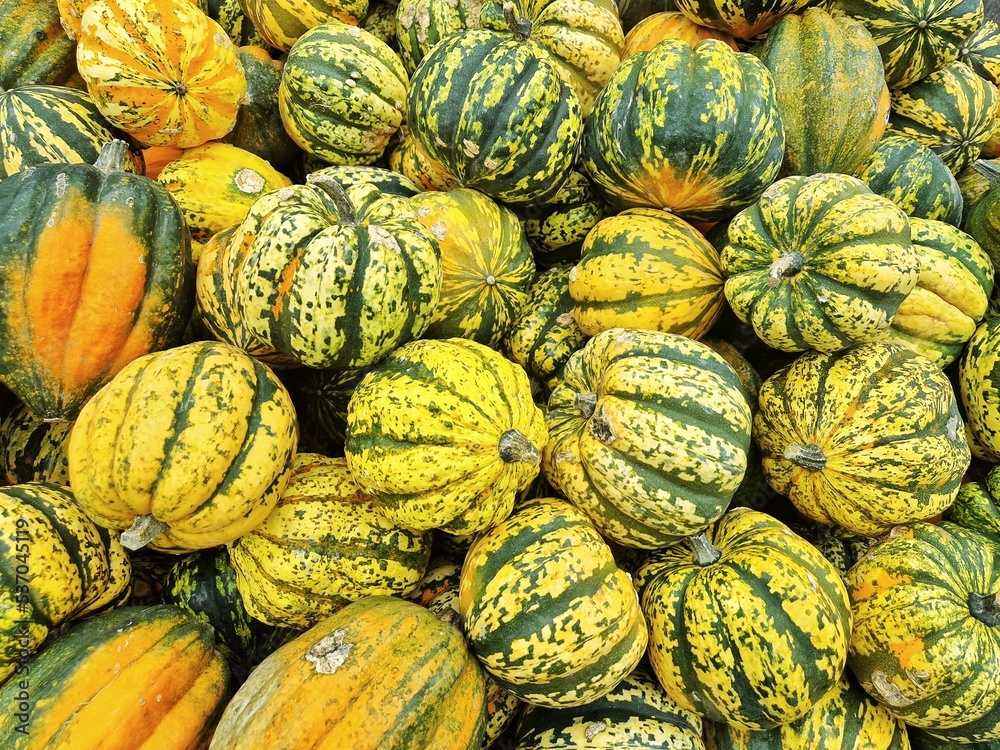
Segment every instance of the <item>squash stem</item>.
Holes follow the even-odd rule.
[[[615,431],[613,421],[602,406],[595,410],[588,423],[592,434],[597,440],[606,445],[610,445],[619,438]]]
[[[532,23],[526,18],[517,14],[515,4],[509,0],[502,5],[504,18],[510,30],[519,41],[524,41],[529,38],[532,30]]]
[[[708,540],[707,534],[703,531],[696,535],[689,537],[689,541],[693,549],[695,563],[702,568],[715,563],[722,557],[722,551]]]
[[[598,400],[598,395],[595,391],[588,393],[578,393],[574,398],[574,406],[580,413],[584,419],[588,419],[593,416]]]
[[[517,430],[509,430],[500,435],[499,446],[499,452],[502,460],[507,463],[519,462],[535,465],[540,462],[540,454],[538,449],[524,434]]]
[[[783,253],[769,268],[767,282],[768,286],[778,286],[783,278],[788,278],[796,275],[802,271],[804,267],[804,259],[801,253],[797,251]]]
[[[128,150],[128,144],[124,141],[116,139],[112,139],[103,146],[97,159],[93,165],[103,173],[107,175],[117,172],[125,171],[126,157]]]
[[[783,454],[785,458],[794,464],[812,471],[822,471],[826,466],[827,462],[827,458],[821,447],[815,444],[800,445],[793,443],[786,447]]]
[[[357,216],[355,208],[343,187],[337,180],[327,175],[314,174],[307,175],[306,183],[311,186],[320,189],[329,196],[336,206],[339,214],[339,222],[357,226]]]
[[[124,548],[134,551],[144,547],[169,529],[169,525],[149,514],[136,516],[131,527],[120,534],[120,542]]]
[[[968,596],[968,605],[972,616],[991,627],[1000,627],[1000,592],[993,594],[982,594],[974,592]]]

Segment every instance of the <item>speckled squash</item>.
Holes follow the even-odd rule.
[[[622,53],[622,59],[636,53],[649,51],[656,44],[664,39],[673,39],[686,42],[692,47],[704,39],[717,39],[729,45],[734,51],[738,51],[737,46],[730,35],[722,31],[702,26],[692,21],[679,11],[664,11],[647,16],[634,26],[625,37]]]
[[[224,136],[234,127],[237,111],[247,90],[245,75],[231,41],[219,25],[186,0],[94,0],[83,13],[76,63],[91,95],[106,118],[145,145],[174,145],[186,149]],[[134,28],[144,29],[142,35],[134,35]],[[185,29],[181,35],[172,32],[177,29]]]
[[[45,482],[68,486],[67,443],[73,423],[68,421],[46,421],[35,415],[25,406],[21,406],[0,423],[0,481],[5,484],[17,484],[29,482]]]
[[[84,407],[72,430],[68,451],[70,482],[81,505],[98,524],[113,529],[129,529],[122,542],[131,549],[148,544],[163,552],[204,549],[232,541],[263,522],[277,502],[288,480],[296,439],[296,419],[288,393],[268,369],[240,350],[218,342],[198,342],[138,358],[126,367]]]
[[[482,193],[471,189],[462,188],[447,192],[424,192],[411,198],[409,204],[419,221],[435,238],[440,249],[442,277],[440,297],[424,335],[428,338],[467,338],[494,347],[510,329],[526,304],[528,287],[535,273],[535,263],[521,224],[512,212]]]
[[[954,62],[944,68],[893,94],[888,131],[908,136],[929,147],[937,154],[953,173],[957,174],[976,159],[995,128],[997,120],[997,91],[995,86],[979,77],[973,70],[959,62]]]
[[[1,0],[0,5],[0,48],[5,52],[0,58],[0,91],[27,85],[64,85],[76,73],[75,56],[75,42],[64,33],[60,21],[59,10],[55,0]]]
[[[815,546],[842,576],[873,546],[880,540],[876,537],[858,535],[841,527],[815,523],[791,525],[791,529]]]
[[[385,167],[356,165],[336,165],[322,168],[311,173],[314,180],[320,177],[329,177],[334,179],[345,189],[355,185],[370,184],[378,188],[382,193],[400,197],[411,197],[421,192],[421,188],[406,176]]]
[[[788,724],[761,732],[757,732],[713,722],[705,722],[707,750],[839,750],[911,750],[906,726],[883,707],[868,697],[854,681],[845,676],[812,706],[804,716]]]
[[[351,397],[363,378],[372,368],[367,367],[353,370],[343,370],[300,368],[281,372],[281,379],[290,392],[299,419],[300,435],[300,450],[320,453],[327,456],[342,456],[346,433],[348,406]]]
[[[399,49],[395,28],[396,8],[397,3],[391,3],[387,0],[373,0],[369,5],[368,11],[359,23],[359,27],[367,31],[398,53]]]
[[[692,48],[683,41],[664,40],[650,51],[629,56],[613,73],[585,124],[582,151],[584,168],[605,199],[617,206],[665,208],[690,221],[713,221],[727,217],[754,202],[779,173],[784,150],[784,135],[771,76],[762,63],[751,55],[735,52],[721,41],[708,39]]]
[[[846,580],[855,621],[848,664],[864,688],[895,716],[938,737],[962,744],[1000,739],[1000,695],[993,687],[992,677],[1000,663],[1000,613],[996,597],[1000,589],[1000,552],[988,539],[972,531],[945,522],[939,525],[920,523],[896,529],[887,540],[874,548],[849,571]]]
[[[990,191],[996,181],[994,176],[1000,176],[1000,159],[980,159],[962,171],[955,177],[963,196],[963,219],[966,220],[973,206]],[[963,223],[962,228],[966,231],[971,231]]]
[[[1000,26],[994,19],[986,19],[978,29],[961,45],[959,60],[970,67],[981,77],[995,85],[1000,84]]]
[[[360,750],[479,750],[484,736],[485,693],[482,672],[459,631],[415,603],[389,597],[369,597],[351,604],[280,648],[258,667],[228,705],[210,745],[211,750],[234,750],[251,747],[280,747],[284,750],[308,750],[322,745]]]
[[[673,11],[677,10],[674,0],[622,0],[618,4],[621,21],[626,34],[643,19],[655,13]]]
[[[335,20],[356,27],[368,11],[369,0],[240,0],[241,7],[265,41],[272,47],[283,52],[288,52],[297,40],[309,30],[319,25]]]
[[[31,483],[0,487],[0,576],[6,583],[0,599],[0,684],[11,675],[29,674],[22,665],[28,655],[36,651],[55,629],[114,599],[129,583],[128,563],[118,543],[102,540],[97,527],[78,504],[69,488],[45,483]]]
[[[629,328],[674,333],[696,339],[707,333],[718,317],[725,302],[722,270],[718,253],[700,232],[682,219],[668,212],[654,209],[631,209],[601,220],[591,230],[582,244],[582,257],[569,274],[569,291],[574,303],[574,316],[582,331],[590,337],[610,328]]]
[[[352,478],[345,459],[304,453],[297,454],[289,481],[277,505],[265,521],[230,545],[230,556],[236,576],[236,584],[249,614],[267,623],[302,629],[311,627],[349,603],[365,597],[401,595],[414,588],[424,573],[430,557],[430,536],[426,533],[406,529],[386,518]]]
[[[891,200],[909,216],[946,222],[958,227],[962,220],[964,199],[956,178],[940,158],[926,146],[907,136],[888,133],[879,142],[874,152],[855,172],[855,176],[863,182],[874,192]]]
[[[971,481],[963,483],[955,500],[943,513],[944,519],[978,532],[1000,544],[1000,509],[997,505],[997,501],[1000,496],[1000,467],[992,467],[982,481]]]
[[[770,347],[784,351],[816,350],[830,352],[879,338],[890,325],[899,305],[918,283],[919,259],[911,244],[909,223],[903,211],[888,199],[875,194],[858,179],[840,174],[786,177],[767,189],[757,204],[738,214],[728,226],[728,240],[720,255],[726,276],[725,296],[737,317],[752,324],[755,333]]]
[[[799,719],[843,676],[851,630],[850,604],[841,576],[819,551],[775,518],[753,510],[737,507],[725,515],[708,533],[652,554],[637,574],[644,582],[641,592],[642,608],[650,627],[650,661],[660,683],[679,705],[715,721],[750,730],[764,730]]]
[[[287,132],[295,143],[307,152],[331,164],[370,164],[379,159],[404,119],[408,77],[399,56],[383,42],[367,31],[340,21],[331,21],[314,27],[302,35],[289,52],[284,65],[278,95],[280,116]]]
[[[754,367],[738,348],[728,341],[712,334],[698,339],[721,356],[734,370],[739,378],[748,405],[753,415],[757,412],[759,393],[762,382],[761,376]]]
[[[901,304],[886,339],[901,343],[944,368],[958,357],[986,314],[994,283],[994,267],[989,257],[972,237],[950,225],[941,222],[910,218],[912,242],[920,260],[920,277],[917,285]]]
[[[191,313],[193,289],[188,236],[182,215],[168,192],[153,180],[122,171],[127,144],[114,140],[106,145],[96,165],[74,164],[41,165],[0,182],[0,287],[4,296],[0,306],[0,377],[36,415],[46,419],[73,419],[85,401],[131,361],[148,352],[176,344]]]
[[[623,546],[654,549],[672,544],[705,528],[723,514],[746,471],[751,418],[739,378],[729,364],[707,346],[677,334],[612,328],[593,337],[585,347],[571,356],[549,398],[546,422],[550,437],[543,454],[543,470],[549,482],[589,516],[603,535]]]
[[[833,173],[853,174],[873,152],[885,129],[889,114],[890,98],[884,78],[879,52],[869,32],[858,22],[849,18],[834,18],[823,8],[809,8],[803,13],[784,16],[770,30],[763,44],[753,50],[770,72],[774,81],[777,103],[785,133],[784,173],[790,175]]]
[[[515,737],[516,750],[561,750],[565,748],[586,748],[590,750],[706,750],[702,740],[702,721],[700,716],[677,705],[665,692],[645,665],[640,665],[611,691],[597,700],[576,709],[561,708],[557,709],[528,706],[519,720]]]
[[[981,742],[983,743],[964,744],[935,737],[915,727],[909,726],[907,730],[912,750],[1000,750],[1000,740]]]
[[[428,154],[415,138],[411,137],[405,125],[401,129],[402,136],[397,145],[390,153],[389,164],[392,169],[418,185],[424,190],[438,190],[447,191],[461,187],[459,180],[452,175],[437,161]]]
[[[509,518],[477,537],[466,557],[460,581],[459,605],[470,645],[484,667],[500,685],[530,704],[555,708],[585,705],[609,692],[635,668],[647,646],[647,631],[630,578],[616,566],[612,552],[585,516],[564,500],[537,498],[522,503]]]
[[[969,188],[978,192],[980,187],[984,190],[975,201],[967,208],[962,226],[963,230],[973,237],[987,253],[993,262],[995,270],[1000,267],[1000,189],[996,189],[996,175],[993,175],[993,162],[981,161],[975,164],[973,170],[979,172],[984,184],[980,186],[970,185]]]
[[[760,409],[754,420],[754,438],[761,450],[768,484],[790,500],[803,515],[817,522],[839,525],[860,535],[880,535],[896,525],[924,519],[941,512],[954,500],[971,457],[950,381],[932,361],[895,342],[873,342],[835,354],[808,353],[766,380],[760,392]]]
[[[396,11],[395,24],[401,59],[408,74],[412,75],[417,66],[435,45],[443,39],[453,34],[470,29],[480,28],[480,14],[485,0],[399,0]]]
[[[254,27],[251,19],[246,15],[241,6],[239,0],[207,0],[207,13],[212,19],[217,21],[236,47],[250,45],[260,48],[265,47],[267,43]]]
[[[481,344],[464,339],[414,341],[392,352],[363,380],[350,401],[345,451],[349,468],[360,486],[379,501],[384,513],[399,524],[414,529],[442,528],[452,534],[468,534],[488,528],[511,514],[516,494],[527,487],[539,472],[540,451],[548,437],[542,413],[533,402],[527,376],[521,368]]]
[[[921,80],[958,58],[962,45],[980,26],[985,18],[981,0],[880,0],[873,2],[866,0],[835,0],[833,6],[836,12],[850,16],[858,20],[870,31],[882,57],[887,84],[894,89],[902,88]]]
[[[57,748],[135,747],[145,745],[166,750],[206,747],[227,699],[229,678],[226,662],[215,648],[211,629],[176,607],[164,605],[149,607],[127,607],[95,617],[72,628],[28,661],[24,679],[30,686],[26,691],[15,678],[0,688],[0,704],[15,707],[24,699],[31,731],[19,735],[17,711],[6,711],[0,719],[0,731],[11,750],[46,750]],[[29,693],[27,700],[18,696],[19,689]]]
[[[959,360],[958,382],[966,429],[973,455],[991,462],[1000,462],[1000,390],[996,384],[1000,374],[1000,317],[992,317],[980,325],[969,341]]]

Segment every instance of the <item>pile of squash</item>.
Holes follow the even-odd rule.
[[[1000,747],[1000,58],[1000,27],[975,0],[347,0],[0,0],[0,747],[417,750],[667,749],[672,750],[925,750]]]

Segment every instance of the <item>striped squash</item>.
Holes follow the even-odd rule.
[[[920,262],[920,275],[917,285],[901,304],[886,339],[905,345],[944,368],[958,357],[986,314],[994,283],[994,268],[990,258],[972,237],[950,225],[941,222],[910,218],[912,242]]]
[[[966,528],[974,530],[1000,545],[1000,508],[996,505],[1000,495],[1000,467],[995,466],[988,471],[982,481],[971,481],[963,483],[954,502],[943,513],[944,519]]]
[[[677,9],[697,24],[723,31],[738,39],[750,39],[758,37],[768,30],[782,17],[800,10],[809,5],[809,0],[779,0],[775,2],[768,2],[764,0],[743,0],[737,4],[723,0],[676,0]]]
[[[964,220],[961,226],[964,230],[974,234],[966,223],[971,210],[991,189],[1000,175],[1000,159],[980,159],[956,175],[956,179],[963,196],[963,214]],[[977,239],[981,245],[986,245],[982,241]]]
[[[980,325],[967,344],[959,360],[958,381],[963,413],[970,446],[975,457],[993,462],[1000,462],[1000,400],[996,383],[1000,374],[1000,317],[991,317]]]
[[[0,0],[0,50],[5,51],[0,57],[0,91],[28,85],[65,85],[76,72],[75,57],[75,42],[62,31],[59,10],[55,0]]]
[[[485,668],[501,686],[530,704],[555,708],[585,705],[608,693],[636,667],[647,646],[647,631],[632,582],[616,565],[610,549],[584,515],[561,499],[537,498],[521,504],[510,517],[476,538],[465,559],[460,580],[459,606],[470,646]]]
[[[458,179],[453,176],[437,161],[429,155],[414,137],[410,135],[407,127],[403,125],[400,130],[401,138],[390,153],[389,164],[391,169],[401,174],[424,190],[439,190],[446,191],[462,187]]]
[[[756,413],[758,406],[759,393],[762,382],[761,376],[754,367],[738,348],[728,341],[712,334],[698,339],[704,344],[708,346],[719,355],[731,366],[738,376],[748,405],[752,415]]]
[[[707,333],[718,317],[724,304],[722,269],[718,253],[694,227],[671,213],[655,209],[631,209],[601,220],[590,231],[582,245],[582,257],[569,274],[569,292],[574,302],[574,316],[582,331],[589,336],[614,328],[629,328],[674,333],[696,339]]]
[[[253,23],[243,10],[239,0],[207,0],[207,13],[212,19],[217,21],[235,45],[240,47],[250,45],[260,48],[266,47],[267,43],[254,27]]]
[[[808,353],[766,380],[760,392],[760,409],[754,420],[754,438],[761,450],[768,483],[777,492],[789,498],[802,515],[821,523],[839,525],[859,535],[880,535],[896,525],[931,517],[952,503],[970,461],[969,449],[951,384],[938,366],[899,343],[875,341],[835,354]]]
[[[664,39],[673,39],[686,42],[692,47],[704,39],[717,39],[724,42],[738,52],[737,46],[730,35],[722,31],[699,25],[679,11],[664,11],[647,16],[634,26],[625,37],[622,53],[622,59],[636,53],[649,51],[656,44]]]
[[[0,92],[0,180],[32,166],[54,163],[95,163],[104,144],[113,139],[121,139],[130,145],[123,166],[129,172],[144,174],[144,162],[142,153],[135,141],[107,121],[101,114],[93,100],[84,91],[58,86],[35,86],[31,85]]]
[[[585,125],[582,150],[584,168],[604,198],[615,206],[666,208],[688,221],[713,221],[729,216],[755,201],[778,174],[784,150],[784,132],[776,102],[774,84],[766,68],[753,56],[737,53],[719,40],[707,39],[692,48],[685,42],[666,39],[648,52],[634,54],[621,63],[600,95]]]
[[[396,12],[396,4],[391,3],[387,0],[373,0],[370,4],[367,12],[359,23],[359,27],[369,32],[399,54],[398,42],[396,36],[395,22]]]
[[[938,737],[962,745],[1000,739],[1000,694],[996,691],[993,677],[1000,668],[1000,610],[996,596],[1000,590],[1000,552],[986,537],[944,521],[941,525],[918,523],[897,529],[881,544],[876,546],[849,571],[846,580],[855,622],[848,664],[867,692],[895,716]]]
[[[751,323],[756,334],[770,347],[784,351],[816,350],[831,352],[883,336],[901,303],[917,284],[920,262],[911,244],[908,218],[892,201],[877,195],[856,178],[840,174],[785,177],[767,189],[757,204],[738,214],[728,226],[728,241],[720,255],[726,276],[725,297],[739,319]]]
[[[867,0],[834,0],[833,7],[836,12],[856,18],[870,31],[882,58],[887,83],[891,89],[903,88],[923,79],[957,59],[963,43],[983,24],[984,12],[981,0],[881,0],[874,2]]]
[[[279,747],[283,750],[309,750],[321,746],[368,750],[395,748],[410,750],[478,750],[483,742],[485,694],[482,672],[459,631],[414,603],[391,597],[369,597],[351,604],[277,650],[258,667],[229,703],[212,740],[210,750]]]
[[[890,97],[884,78],[878,49],[865,27],[851,18],[834,18],[826,10],[817,7],[781,18],[770,31],[762,45],[754,48],[754,53],[769,70],[774,81],[777,104],[785,132],[784,174],[807,175],[822,173],[853,174],[871,155],[883,134],[889,115]]]
[[[941,221],[957,226],[961,225],[964,202],[963,196],[956,178],[940,158],[930,148],[907,136],[886,133],[878,143],[874,152],[855,172],[855,176],[863,182],[875,193],[890,199],[910,217]]]
[[[343,447],[346,437],[348,406],[351,397],[365,375],[370,371],[370,367],[348,370],[319,369],[302,367],[281,373],[281,379],[289,390],[299,420],[300,438],[300,449],[331,456],[343,454]]]
[[[535,272],[535,264],[521,224],[512,212],[479,191],[462,188],[445,193],[432,191],[420,193],[409,200],[409,205],[420,222],[436,239],[441,252],[441,288],[440,297],[424,335],[428,338],[468,338],[493,347],[506,335],[523,309],[527,299],[527,290]]]
[[[589,750],[706,750],[702,740],[702,721],[700,716],[677,705],[665,692],[644,663],[621,681],[614,689],[597,700],[575,709],[528,706],[519,720],[516,733],[516,750],[562,750],[566,748],[585,748]]]
[[[314,180],[320,177],[334,178],[345,189],[355,185],[372,184],[385,194],[401,197],[411,197],[421,192],[421,188],[406,176],[385,167],[356,165],[336,165],[323,168],[311,173]]]
[[[73,423],[68,421],[46,421],[32,413],[27,407],[22,405],[4,419],[0,427],[0,483],[11,485],[29,482],[44,482],[68,486],[68,468],[67,443]]]
[[[851,631],[851,610],[844,584],[835,568],[811,545],[778,520],[755,510],[734,508],[706,533],[651,555],[637,574],[644,582],[641,595],[642,608],[650,627],[649,659],[660,683],[679,705],[715,721],[750,730],[764,730],[799,719],[836,684],[843,674]]]
[[[309,30],[319,25],[335,20],[356,27],[367,12],[370,0],[239,0],[241,7],[257,31],[270,46],[283,52],[288,52],[297,40]]]
[[[706,721],[706,746],[710,750],[911,750],[906,726],[883,707],[868,697],[846,673],[804,716],[790,723],[768,730],[758,732]]]
[[[246,92],[246,79],[233,45],[221,27],[187,0],[96,0],[84,10],[77,52],[77,65],[91,95],[106,118],[145,145],[175,145],[184,149],[220,138],[234,127],[238,108]],[[143,29],[141,36],[133,33],[135,28]],[[183,35],[173,32],[184,28]]]
[[[932,149],[955,175],[974,162],[996,126],[997,89],[960,62],[954,62],[944,68],[893,94],[888,131],[908,136]]]
[[[539,472],[540,451],[548,439],[543,414],[533,402],[527,376],[521,368],[481,344],[464,339],[416,341],[399,348],[379,363],[360,385],[349,403],[346,450],[348,466],[360,486],[379,501],[385,515],[401,525],[420,530],[439,528],[454,534],[469,534],[499,523],[511,513],[516,494],[527,487]]]
[[[56,628],[113,601],[129,585],[129,564],[117,541],[102,539],[97,527],[78,504],[69,488],[45,483],[29,483],[0,488],[0,577],[5,584],[0,596],[0,684],[13,674],[29,675],[33,686],[44,687],[24,665],[28,654],[35,652]],[[2,722],[17,704],[8,704]],[[3,735],[13,740],[15,734]]]
[[[703,344],[675,334],[612,328],[593,337],[584,348],[571,356],[549,397],[546,421],[550,437],[542,456],[542,467],[548,482],[588,515],[603,535],[623,546],[650,549],[662,548],[701,530],[723,514],[746,471],[752,418],[739,378],[725,360]]]
[[[131,361],[145,353],[176,344],[192,311],[193,293],[189,241],[182,214],[167,191],[153,180],[122,171],[127,144],[114,140],[106,145],[95,166],[80,164],[49,164],[22,171],[0,184],[0,377],[36,415],[46,419],[73,419],[87,399]]]
[[[994,269],[1000,268],[1000,190],[995,189],[1000,172],[994,175],[995,166],[1000,166],[1000,161],[996,165],[991,161],[979,161],[971,168],[981,179],[981,183],[977,184],[970,179],[966,184],[966,191],[979,195],[966,203],[967,208],[962,226],[963,230],[973,237],[990,256],[994,264]]]
[[[138,358],[126,367],[82,409],[71,434],[68,451],[70,483],[79,502],[96,523],[111,529],[129,529],[122,542],[132,550],[149,543],[155,549],[170,551],[202,549],[233,541],[265,520],[287,483],[295,447],[296,419],[287,391],[267,368],[236,348],[216,342],[198,342]]]
[[[445,38],[425,57],[411,79],[406,106],[409,131],[431,158],[463,186],[479,190],[500,201],[520,205],[554,196],[574,165],[583,124],[580,100],[543,49],[525,37],[526,33],[472,29]]]
[[[311,627],[349,603],[365,597],[401,595],[415,588],[426,569],[430,554],[430,535],[401,527],[384,516],[351,476],[345,459],[302,453],[295,457],[289,482],[274,509],[265,521],[228,547],[240,595],[250,615],[269,624],[301,629]]]
[[[14,707],[25,700],[28,731],[17,733],[20,721],[15,710],[5,711],[0,719],[0,733],[11,750],[124,748],[128,747],[189,748],[206,747],[228,697],[229,673],[223,657],[215,650],[211,628],[176,607],[162,605],[150,607],[128,607],[96,617],[72,628],[28,662],[24,678],[10,680],[0,690],[0,705]],[[18,695],[19,689],[28,694],[27,699]]]
[[[299,147],[331,164],[371,164],[379,158],[404,119],[408,77],[399,56],[383,42],[367,31],[340,21],[332,21],[314,27],[302,35],[290,50],[284,64],[278,95],[279,112],[287,133]]]
[[[1000,740],[989,741],[971,744],[963,744],[938,738],[914,727],[910,726],[908,730],[912,750],[963,750],[1000,750]]]
[[[980,27],[962,45],[959,58],[962,62],[970,67],[981,77],[995,85],[1000,85],[1000,26],[994,19],[986,19]]]
[[[815,523],[791,525],[791,529],[815,546],[842,576],[873,546],[880,540],[876,537],[857,535],[841,527]]]
[[[412,76],[417,66],[435,45],[448,36],[469,29],[480,28],[480,12],[484,3],[480,0],[398,0],[395,18],[395,30],[399,45],[400,57],[408,74]]]

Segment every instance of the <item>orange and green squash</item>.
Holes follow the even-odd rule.
[[[679,11],[663,11],[647,16],[630,29],[624,40],[622,59],[638,52],[647,52],[659,42],[665,39],[673,39],[686,42],[692,47],[704,39],[717,39],[729,45],[735,51],[739,51],[731,36],[722,31],[699,25]]]
[[[436,160],[428,154],[415,138],[410,135],[407,127],[403,125],[400,130],[402,136],[395,147],[391,150],[389,161],[390,168],[404,176],[424,190],[439,190],[446,191],[462,187],[460,181],[452,175]]]
[[[75,55],[75,42],[63,32],[56,0],[1,0],[0,5],[0,49],[3,53],[0,57],[0,91],[28,85],[65,85],[76,72]]]
[[[738,3],[733,3],[722,0],[675,0],[677,10],[699,25],[721,30],[740,40],[758,38],[767,31],[782,17],[801,10],[811,3],[807,0],[779,0],[775,2],[768,2],[761,0],[744,0]]]
[[[5,418],[0,425],[0,484],[17,484],[29,482],[44,482],[68,486],[68,468],[67,445],[73,423],[68,421],[46,421],[35,415],[25,406],[21,406]]]
[[[309,30],[321,24],[336,20],[356,27],[367,12],[370,0],[239,0],[240,6],[257,31],[270,46],[282,52],[288,52],[297,40]]]

